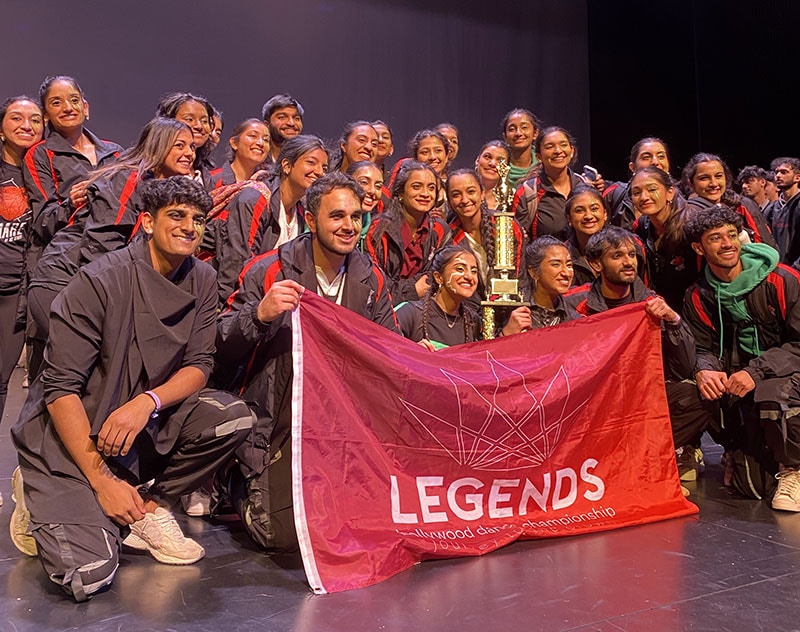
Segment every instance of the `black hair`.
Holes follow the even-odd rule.
[[[455,130],[457,136],[460,136],[459,131],[457,127],[453,124],[448,122],[444,122],[439,124],[434,127],[434,130],[442,133],[442,130],[447,128]]]
[[[399,196],[404,190],[406,184],[412,172],[416,171],[425,170],[429,171],[435,176],[435,172],[431,166],[426,163],[419,162],[408,158],[402,165],[398,171],[393,182],[391,183],[390,194],[393,200],[399,198]],[[437,194],[439,185],[439,178],[436,176],[437,186]]]
[[[191,101],[195,101],[201,104],[206,111],[210,123],[215,113],[215,109],[211,103],[205,97],[187,92],[170,92],[163,96],[157,105],[156,116],[175,119],[178,111],[183,104]]]
[[[486,254],[487,263],[490,268],[493,268],[495,264],[495,253],[496,229],[491,214],[485,201],[481,195],[480,209],[481,217],[480,226],[481,244]],[[459,176],[470,176],[475,180],[480,190],[483,191],[483,186],[474,170],[464,168],[458,170],[448,175],[445,187],[449,197],[449,186],[453,178]]]
[[[422,327],[424,339],[430,339],[428,324],[430,316],[430,306],[440,287],[433,276],[434,272],[442,274],[445,266],[460,254],[468,254],[475,259],[475,254],[469,249],[462,245],[450,245],[438,251],[433,258],[431,265],[431,284],[423,300],[422,317]],[[465,341],[470,342],[474,340],[473,335],[476,315],[465,304],[463,300],[459,306],[459,311],[463,317]]]
[[[40,104],[33,98],[26,95],[21,95],[13,97],[4,100],[0,106],[0,125],[5,117],[9,108],[13,103],[21,101],[27,101],[31,102],[39,108],[40,114],[42,114],[42,108]]]
[[[239,122],[233,129],[231,133],[230,139],[238,139],[241,135],[250,125],[257,124],[268,127],[266,123],[260,119],[253,117]],[[229,146],[227,152],[227,158],[228,162],[232,162],[235,157],[235,153],[232,147]],[[269,153],[267,150],[267,154],[269,157]]]
[[[278,156],[272,168],[272,175],[277,175],[281,179],[285,179],[286,175],[283,170],[282,164],[285,159],[292,167],[300,157],[309,152],[318,149],[323,150],[328,156],[328,150],[323,141],[319,137],[305,134],[296,136],[285,141],[282,145]]]
[[[374,239],[378,241],[383,234],[392,224],[399,230],[406,217],[405,210],[399,198],[405,188],[406,183],[414,172],[421,171],[428,171],[433,175],[436,186],[436,194],[432,203],[432,209],[437,198],[441,181],[431,166],[412,159],[405,159],[390,186],[390,200],[380,217],[381,221],[377,222],[374,235]]]
[[[493,139],[488,141],[482,145],[477,155],[476,160],[477,161],[485,150],[490,147],[496,147],[501,149],[506,152],[507,156],[510,156],[511,152],[510,148],[507,142],[501,139]]]
[[[771,161],[770,167],[773,172],[778,169],[781,165],[785,164],[790,166],[795,173],[800,173],[800,159],[792,157],[779,157]]]
[[[213,118],[215,111],[215,107],[205,97],[187,92],[171,92],[164,95],[158,103],[156,111],[156,117],[160,117],[176,119],[178,111],[183,104],[193,101],[200,103],[205,109],[208,122],[208,126],[209,136],[213,126]],[[213,149],[207,139],[202,147],[196,147],[196,156],[194,165],[195,169],[199,169]]]
[[[643,138],[636,142],[631,149],[629,162],[634,165],[643,145],[650,143],[658,143],[663,146],[669,161],[669,149],[666,143],[660,138],[651,136]]]
[[[48,75],[42,82],[39,88],[38,94],[41,107],[44,110],[46,96],[52,84],[58,81],[63,81],[72,85],[80,93],[81,97],[85,99],[85,95],[76,79],[70,76],[62,75]]]
[[[341,146],[346,143],[357,127],[368,126],[372,128],[372,122],[364,120],[357,120],[346,124],[339,138],[336,142],[335,146],[330,152],[331,171],[336,170],[340,170],[344,161],[345,155]],[[376,137],[378,136],[376,130]]]
[[[185,204],[193,207],[207,214],[214,204],[211,197],[201,184],[184,176],[173,176],[165,179],[150,179],[143,182],[141,192],[144,209],[154,216],[161,209],[174,204]]]
[[[588,261],[596,261],[600,260],[604,252],[610,248],[618,248],[629,241],[634,247],[636,243],[634,234],[624,229],[614,226],[608,226],[603,229],[589,238],[585,248],[585,256]]]
[[[696,174],[698,165],[705,162],[718,162],[722,167],[726,180],[726,186],[724,191],[720,200],[721,203],[731,207],[735,207],[739,205],[741,198],[733,189],[734,179],[731,171],[727,164],[720,156],[705,152],[701,152],[694,155],[685,166],[682,172],[681,182],[685,191],[693,191],[693,179]]]
[[[564,242],[551,235],[544,235],[532,241],[525,247],[525,257],[526,267],[538,272],[548,249],[552,247],[558,247],[567,248]]]
[[[296,108],[301,118],[304,116],[304,109],[298,100],[286,93],[282,93],[275,95],[265,102],[261,111],[263,121],[268,121],[272,114],[279,109],[287,107],[292,107]]]
[[[424,139],[432,137],[440,140],[444,148],[446,158],[450,152],[450,143],[440,132],[430,129],[423,129],[416,133],[409,143],[409,153],[413,160],[418,160],[417,153],[419,146]]]
[[[391,127],[385,121],[378,119],[371,122],[371,125],[375,126],[378,125],[385,127],[388,131],[390,135],[390,136],[393,140],[393,133]]]
[[[762,168],[756,165],[747,165],[741,169],[736,179],[736,184],[740,187],[752,178],[759,179],[766,179],[766,171]]]
[[[546,137],[554,133],[561,133],[566,137],[573,150],[573,156],[569,163],[570,167],[576,163],[578,156],[578,148],[576,139],[565,129],[559,126],[548,126],[539,133],[534,142],[534,150],[537,155],[541,155],[542,146]]]
[[[601,203],[602,207],[607,211],[606,204],[601,192],[594,186],[587,184],[577,184],[572,190],[565,203],[565,215],[568,219],[577,196],[584,194],[589,194]]]
[[[350,164],[346,172],[346,175],[353,176],[355,172],[362,168],[368,167],[372,167],[376,169],[380,172],[380,167],[373,162],[372,161],[362,160]]]
[[[363,201],[365,194],[362,188],[351,176],[344,174],[339,171],[333,171],[319,178],[313,182],[306,192],[305,210],[311,213],[312,216],[316,217],[318,213],[322,197],[337,189],[346,189],[352,192],[358,199],[360,205]]]
[[[741,216],[733,210],[726,206],[715,206],[693,214],[687,221],[685,227],[685,231],[686,237],[690,243],[695,242],[700,242],[703,234],[710,230],[720,228],[726,225],[731,225],[735,226],[738,232],[741,232],[743,225]]]
[[[541,130],[543,123],[534,113],[527,109],[523,108],[515,108],[507,112],[501,122],[501,132],[504,137],[505,135],[506,128],[511,117],[517,115],[523,115],[529,118],[534,126],[535,130]]]

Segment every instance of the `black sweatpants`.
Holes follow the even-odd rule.
[[[689,444],[697,446],[698,439],[709,426],[714,427],[718,425],[719,411],[719,402],[703,400],[694,381],[668,382],[666,384],[666,390],[675,449]]]
[[[247,438],[254,420],[253,414],[245,404],[228,393],[204,389],[187,415],[174,449],[167,455],[140,455],[144,484],[151,475],[155,480],[149,489],[151,495],[162,504],[174,504],[180,496],[194,490],[233,457],[236,448]],[[119,547],[128,529],[118,525],[105,515],[92,489],[84,478],[85,496],[82,506],[94,508],[94,516],[88,523],[78,524],[66,513],[60,523],[36,523],[36,516],[31,516],[31,532],[37,543],[40,559],[50,579],[61,586],[77,601],[82,601],[111,583],[119,563]],[[24,480],[27,469],[37,467],[20,452],[20,466]],[[53,478],[53,494],[58,494],[58,478]],[[108,463],[114,470],[113,462]]]

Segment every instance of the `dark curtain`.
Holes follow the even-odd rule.
[[[347,120],[385,119],[395,130],[396,159],[402,156],[413,131],[448,120],[461,128],[462,148],[458,166],[471,165],[481,143],[498,135],[501,116],[514,106],[528,107],[548,122],[557,123],[573,131],[588,157],[589,133],[589,83],[585,0],[558,0],[491,2],[438,1],[320,0],[213,2],[208,0],[81,3],[66,4],[52,0],[4,0],[3,42],[6,53],[0,63],[3,97],[22,92],[33,93],[46,74],[69,74],[78,78],[91,104],[91,130],[127,146],[153,113],[159,96],[170,89],[203,93],[224,113],[227,131],[244,118],[259,115],[262,102],[277,92],[288,91],[304,104],[306,131],[335,140]]]
[[[682,167],[695,152],[706,151],[723,155],[735,172],[748,163],[768,167],[772,157],[800,154],[800,132],[793,115],[797,27],[800,22],[800,4],[791,0],[767,0],[760,2],[737,0],[677,0],[667,3],[642,2],[638,0],[593,0],[588,3],[592,145],[597,165],[609,179],[627,179],[627,164],[631,146],[642,136],[661,136],[671,147],[673,176],[678,176]]]

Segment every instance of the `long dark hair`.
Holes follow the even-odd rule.
[[[701,152],[694,155],[689,161],[683,169],[681,182],[684,188],[687,193],[694,191],[692,182],[697,172],[698,165],[705,162],[718,162],[721,166],[725,175],[726,181],[726,186],[721,198],[720,202],[735,209],[741,202],[741,197],[734,191],[733,187],[735,182],[732,172],[725,161],[721,157],[717,155],[705,152]]]
[[[232,140],[238,140],[240,137],[250,125],[258,124],[263,126],[268,129],[268,125],[258,118],[248,118],[238,123],[233,129],[230,138]],[[229,146],[226,153],[227,162],[232,162],[235,158],[235,152],[231,146]],[[267,151],[267,155],[269,155],[269,151]]]
[[[474,253],[466,247],[459,245],[452,245],[444,248],[435,255],[432,262],[432,273],[442,274],[447,264],[460,254],[468,254],[474,258]],[[428,325],[430,318],[430,308],[435,296],[440,289],[440,285],[431,273],[431,284],[423,300],[422,315],[422,327],[424,339],[430,339]],[[459,313],[463,317],[465,342],[471,342],[475,340],[474,331],[476,315],[465,305],[466,301],[462,301],[459,306]]]
[[[442,144],[445,152],[445,156],[448,156],[450,151],[450,144],[446,137],[441,132],[431,129],[425,129],[418,131],[410,141],[408,147],[410,156],[415,160],[417,160],[417,152],[422,141],[427,138],[437,138]]]
[[[210,127],[209,128],[209,138],[202,146],[196,148],[196,156],[194,165],[195,169],[199,169],[204,163],[213,149],[210,145],[210,132],[213,128],[213,118],[215,109],[208,99],[202,96],[193,94],[188,92],[172,92],[164,95],[158,103],[156,111],[156,117],[162,117],[175,119],[180,107],[187,102],[194,101],[201,104],[205,109]]]
[[[317,136],[305,134],[296,136],[287,140],[282,144],[278,156],[270,169],[270,176],[275,177],[281,180],[285,179],[288,175],[283,171],[282,162],[287,161],[291,167],[305,154],[315,150],[320,149],[328,155],[328,150],[323,141]]]
[[[554,133],[562,133],[567,139],[573,150],[573,156],[569,164],[570,168],[576,163],[578,156],[578,146],[576,140],[569,131],[559,126],[549,126],[542,130],[541,131],[534,142],[534,149],[536,154],[541,155],[542,146],[546,137]]]
[[[26,101],[33,103],[39,110],[41,116],[43,116],[43,110],[40,104],[34,98],[24,95],[18,95],[20,96],[11,97],[3,101],[0,105],[0,125],[2,123],[10,106],[17,102]],[[1,140],[0,144],[2,144]]]
[[[677,191],[669,205],[669,215],[665,223],[663,234],[657,238],[654,244],[655,248],[670,256],[681,254],[685,249],[687,242],[684,230],[686,222],[691,212],[683,198],[677,195]],[[636,171],[631,180],[639,175],[650,176],[656,180],[667,189],[677,187],[669,174],[658,167],[649,166]]]
[[[357,127],[364,126],[372,127],[372,122],[364,120],[358,120],[347,123],[335,145],[330,152],[330,171],[340,170],[344,161],[345,155],[342,149],[342,145],[346,143]]]
[[[658,143],[662,145],[667,155],[667,159],[669,162],[669,149],[666,143],[660,138],[651,136],[649,137],[645,137],[637,141],[633,146],[630,153],[629,159],[630,165],[635,165],[637,159],[640,153],[642,148],[645,144]]]
[[[534,135],[535,136],[539,133],[543,125],[542,121],[530,110],[523,108],[515,108],[507,112],[501,122],[501,132],[504,138],[506,134],[506,128],[511,117],[517,115],[522,115],[527,117],[531,122],[535,130]]]
[[[408,159],[403,163],[390,187],[390,199],[379,219],[376,223],[374,238],[376,243],[386,231],[393,225],[399,233],[406,218],[405,210],[400,200],[400,196],[403,192],[406,184],[413,173],[419,171],[429,171],[434,177],[437,189],[436,197],[438,198],[440,180],[431,166],[427,164]]]
[[[482,246],[486,254],[488,267],[493,268],[495,263],[495,251],[496,231],[492,216],[485,201],[481,195],[480,211],[481,215],[480,228],[480,233]],[[449,175],[446,182],[446,190],[449,196],[451,179],[458,176],[469,176],[473,178],[481,191],[483,193],[483,187],[478,176],[472,169],[458,169]],[[458,221],[460,225],[460,217]]]

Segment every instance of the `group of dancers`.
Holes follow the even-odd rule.
[[[451,122],[418,131],[394,165],[395,139],[386,121],[350,121],[333,144],[303,130],[304,108],[294,96],[280,93],[265,101],[259,116],[241,121],[230,132],[228,159],[216,166],[209,157],[224,137],[222,113],[200,95],[177,92],[164,95],[133,146],[125,149],[88,130],[89,103],[74,77],[52,76],[43,80],[38,97],[13,97],[0,106],[0,325],[2,332],[0,406],[4,406],[10,374],[27,342],[29,395],[11,434],[20,458],[13,477],[12,539],[22,552],[39,557],[50,579],[80,602],[111,584],[123,546],[148,552],[163,563],[190,564],[204,556],[203,546],[184,535],[171,510],[181,507],[188,515],[238,516],[252,539],[270,553],[297,549],[291,491],[291,311],[308,290],[431,349],[553,326],[637,301],[661,325],[666,386],[680,479],[694,481],[704,466],[699,437],[706,431],[725,448],[725,483],[744,495],[768,499],[777,510],[800,511],[800,231],[800,159],[776,157],[769,170],[749,165],[735,178],[720,155],[696,153],[674,180],[666,142],[649,136],[632,145],[627,182],[607,182],[590,165],[576,171],[577,142],[565,128],[545,125],[529,110],[515,107],[502,119],[497,137],[483,144],[470,169],[451,169],[459,151],[459,131]],[[480,305],[489,299],[509,239],[518,289],[517,307],[500,312],[495,332],[485,331]],[[513,215],[503,245],[497,239],[500,213]]]

